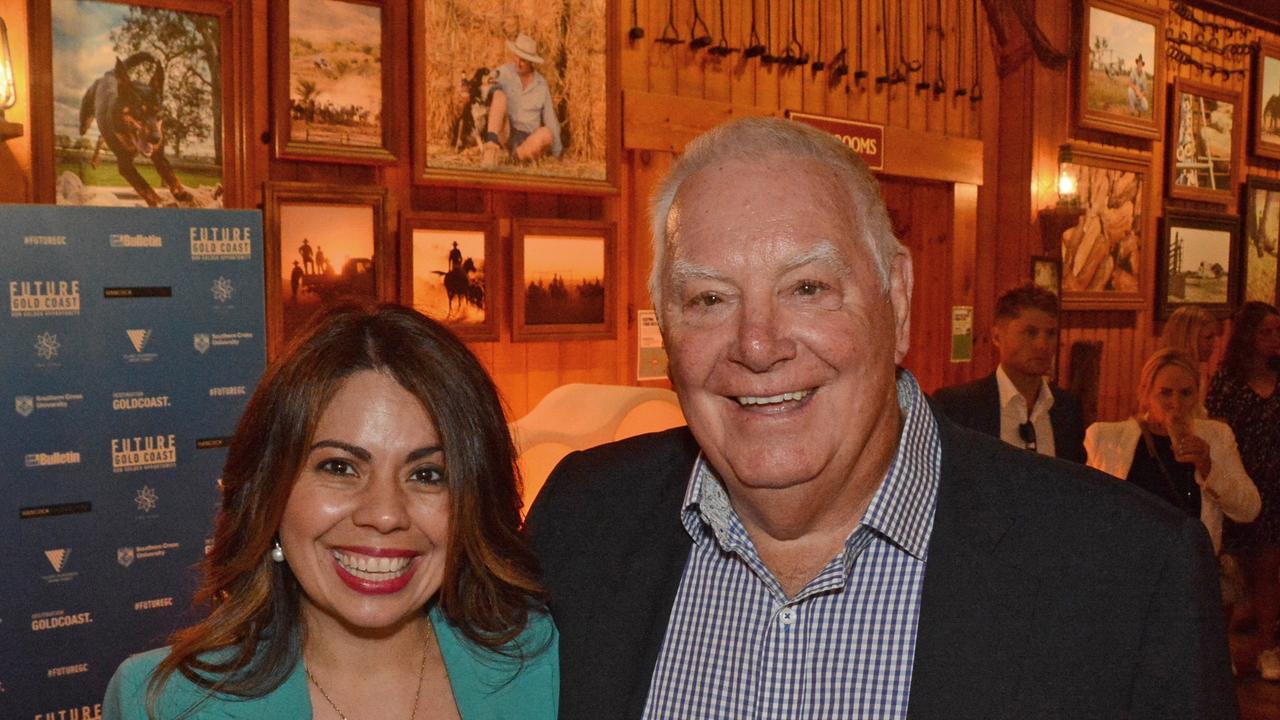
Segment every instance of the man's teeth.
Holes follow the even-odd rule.
[[[344,569],[354,575],[363,579],[378,580],[392,579],[401,575],[406,571],[411,563],[411,557],[375,557],[346,553],[335,550],[332,555]]]
[[[809,395],[811,391],[805,390],[784,393],[772,396],[741,396],[737,398],[738,403],[743,406],[776,404],[788,401],[799,401]]]

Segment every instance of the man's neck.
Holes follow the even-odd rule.
[[[1016,389],[1025,399],[1028,411],[1034,408],[1043,384],[1043,378],[1039,375],[1028,375],[1002,365],[1001,367]]]

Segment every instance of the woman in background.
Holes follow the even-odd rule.
[[[1172,348],[1161,348],[1148,359],[1141,370],[1138,389],[1139,414],[1119,422],[1096,422],[1087,429],[1085,443],[1089,465],[1140,487],[1204,523],[1216,550],[1220,550],[1224,515],[1238,522],[1249,522],[1260,513],[1259,492],[1242,465],[1232,430],[1224,423],[1194,416],[1199,396],[1199,377],[1195,361]]]
[[[1203,401],[1209,384],[1208,364],[1216,347],[1217,340],[1222,331],[1221,324],[1216,317],[1202,307],[1194,305],[1188,305],[1179,308],[1172,313],[1165,325],[1159,340],[1159,346],[1172,348],[1179,351],[1196,362],[1201,391],[1199,399],[1198,416],[1205,417]]]
[[[1259,302],[1248,302],[1237,312],[1219,371],[1214,375],[1206,400],[1209,414],[1225,421],[1235,432],[1245,469],[1257,484],[1263,500],[1263,509],[1256,523],[1241,527],[1227,527],[1226,548],[1243,559],[1257,627],[1258,655],[1257,665],[1264,679],[1280,681],[1280,653],[1274,645],[1280,606],[1280,395],[1277,391],[1277,377],[1280,372],[1280,314],[1274,306]]]
[[[179,717],[346,718],[556,718],[558,701],[558,634],[544,610],[533,559],[520,537],[520,498],[512,445],[496,389],[474,356],[442,326],[407,308],[354,306],[337,307],[321,318],[266,371],[237,427],[224,469],[222,503],[197,602],[210,606],[208,618],[173,635],[171,646],[126,659],[110,682],[102,713],[105,720]]]

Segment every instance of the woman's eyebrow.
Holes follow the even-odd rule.
[[[314,443],[311,448],[312,451],[319,448],[326,447],[330,447],[342,450],[350,454],[363,461],[369,461],[372,457],[370,452],[366,449],[336,440],[322,440]]]

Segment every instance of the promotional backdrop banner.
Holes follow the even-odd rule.
[[[4,484],[0,508],[0,579],[0,718],[87,720],[101,716],[100,701],[111,673],[126,655],[163,644],[170,631],[195,619],[190,602],[211,531],[228,439],[265,365],[264,289],[262,222],[258,211],[231,211],[0,206],[0,284],[9,305],[0,317],[0,481]]]

